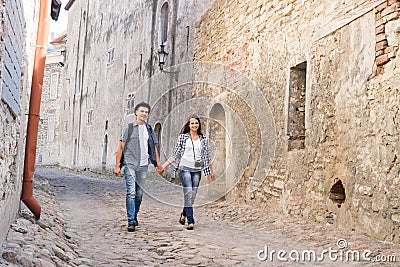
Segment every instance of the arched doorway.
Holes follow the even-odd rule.
[[[210,117],[208,126],[208,130],[210,142],[210,148],[212,152],[213,167],[216,178],[215,182],[209,185],[208,197],[212,199],[217,199],[224,198],[227,190],[226,181],[226,120],[225,111],[221,104],[217,103],[211,109],[209,117]]]

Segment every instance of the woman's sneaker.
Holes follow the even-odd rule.
[[[135,230],[135,224],[133,223],[129,223],[128,226],[128,232],[134,232]]]

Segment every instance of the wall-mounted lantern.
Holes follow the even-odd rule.
[[[168,54],[165,50],[165,46],[164,44],[160,44],[160,47],[158,52],[159,62],[159,66],[161,71],[163,71],[164,64],[166,63],[167,58]]]
[[[167,60],[168,52],[165,51],[165,46],[164,44],[160,44],[160,47],[158,51],[159,63],[159,65],[161,72],[166,74],[172,77],[174,77],[176,82],[178,81],[178,77],[179,71],[172,71],[164,70],[164,64],[165,64]]]
[[[61,4],[62,4],[60,0],[52,0],[51,5],[51,11],[50,15],[53,20],[57,21],[60,13],[61,8]]]

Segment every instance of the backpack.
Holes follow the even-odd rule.
[[[128,142],[130,141],[133,130],[133,125],[134,124],[130,123],[128,125],[128,137],[126,143],[125,141],[124,149],[123,149],[121,157],[120,162],[119,168],[122,169],[122,168],[125,164],[124,153],[126,150]]]

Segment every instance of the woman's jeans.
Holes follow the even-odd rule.
[[[195,223],[193,215],[193,205],[201,178],[201,171],[199,170],[195,170],[187,168],[184,168],[179,170],[179,176],[183,187],[184,197],[184,208],[182,214],[187,217],[188,223],[189,224],[193,224]]]
[[[126,184],[127,191],[126,198],[126,207],[127,211],[128,223],[132,223],[136,222],[137,215],[139,211],[142,200],[143,194],[143,189],[147,175],[148,171],[148,166],[140,166],[138,172],[126,166],[124,168],[124,173]]]

